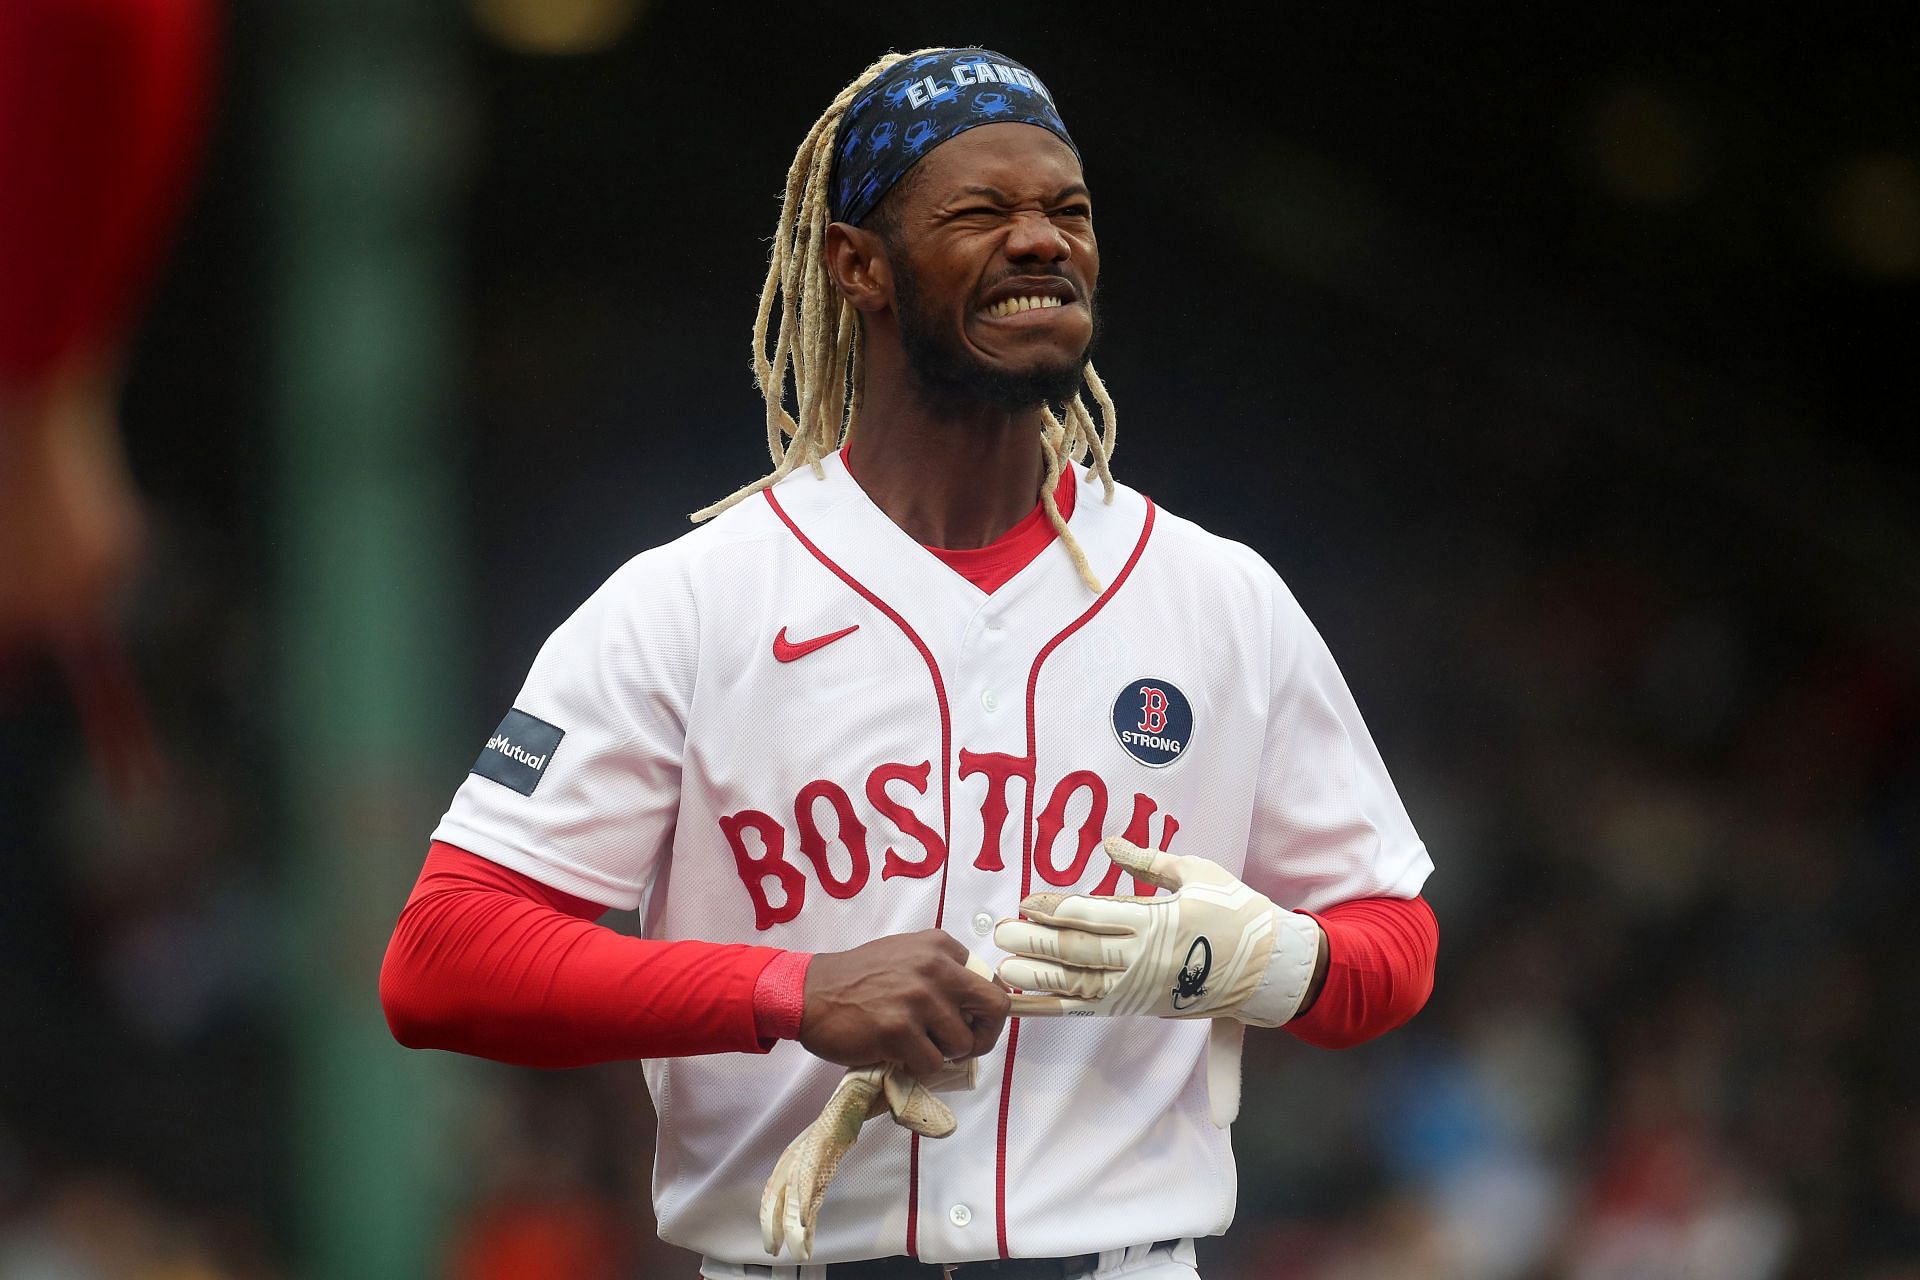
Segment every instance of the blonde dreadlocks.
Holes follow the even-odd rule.
[[[756,382],[765,402],[767,443],[775,469],[690,517],[697,522],[710,518],[807,464],[819,475],[821,460],[843,445],[856,427],[863,396],[862,336],[857,312],[838,292],[824,258],[829,213],[828,190],[836,132],[848,105],[865,89],[902,60],[939,51],[938,47],[882,56],[839,93],[805,136],[791,165],[753,331],[752,365]],[[1039,500],[1086,586],[1097,593],[1102,587],[1057,506],[1054,493],[1064,468],[1092,461],[1087,477],[1100,476],[1107,503],[1113,501],[1114,485],[1109,466],[1116,437],[1116,412],[1105,386],[1089,362],[1083,379],[1101,413],[1098,426],[1083,397],[1076,395],[1067,403],[1064,420],[1044,405],[1040,443],[1047,469]],[[790,370],[798,416],[788,412],[785,393]],[[779,315],[770,356],[766,334],[778,299]]]

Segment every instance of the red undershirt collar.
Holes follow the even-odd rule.
[[[991,594],[1037,558],[1058,536],[1048,519],[1043,504],[1037,502],[1031,512],[987,546],[971,549],[952,549],[926,546],[926,550],[982,591]],[[1064,521],[1072,517],[1077,489],[1073,467],[1064,469],[1055,491],[1055,500]],[[842,461],[852,476],[850,449],[844,446],[841,451]]]

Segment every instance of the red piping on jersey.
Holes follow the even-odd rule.
[[[1042,666],[1055,648],[1094,617],[1120,589],[1140,559],[1154,526],[1155,506],[1149,498],[1142,530],[1131,554],[1111,584],[1084,613],[1042,647],[1031,668],[1026,692],[1027,760],[1030,769],[1022,831],[1021,900],[1027,896],[1031,882],[1034,793],[1038,785],[1035,695]],[[1002,1258],[1010,1258],[1006,1217],[1007,1137],[1009,1125],[1012,1080],[1021,1020],[1016,1017],[1008,1022],[1006,1059],[1003,1073],[997,1137],[995,1206],[998,1251]]]
[[[939,896],[934,927],[943,928],[945,891],[953,852],[950,821],[952,772],[951,719],[943,678],[931,650],[902,616],[830,558],[801,531],[770,488],[761,491],[775,513],[808,552],[870,604],[891,620],[913,644],[924,660],[933,682],[941,722],[942,740],[942,835],[948,856],[942,864]],[[905,1254],[917,1258],[917,1213],[919,1134],[911,1138],[909,1197]]]

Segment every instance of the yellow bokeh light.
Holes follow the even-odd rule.
[[[1643,83],[1618,84],[1603,94],[1594,105],[1590,121],[1590,163],[1602,187],[1623,202],[1653,207],[1680,203],[1694,196],[1702,183],[1702,127],[1696,114],[1684,103],[1658,87]]]
[[[1920,165],[1910,156],[1886,152],[1861,155],[1843,165],[1829,187],[1825,204],[1827,230],[1834,245],[1855,267],[1876,275],[1910,277],[1920,274]]]
[[[575,55],[602,51],[616,42],[632,25],[642,8],[642,0],[472,0],[472,13],[479,28],[496,43],[516,52],[540,55]]]

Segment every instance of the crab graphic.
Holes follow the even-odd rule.
[[[937,131],[930,121],[920,120],[908,127],[903,137],[903,145],[909,153],[916,154],[924,148]]]
[[[862,130],[860,126],[854,126],[848,132],[841,149],[841,156],[844,160],[851,157],[857,149],[862,136]]]
[[[991,117],[1004,114],[1012,109],[1007,96],[999,92],[986,92],[975,95],[971,107],[974,112]]]
[[[869,136],[867,145],[870,152],[876,155],[885,150],[893,141],[896,130],[895,124],[890,121],[883,121],[875,125]]]
[[[916,81],[903,80],[888,87],[886,91],[887,105],[898,108],[907,98]]]

